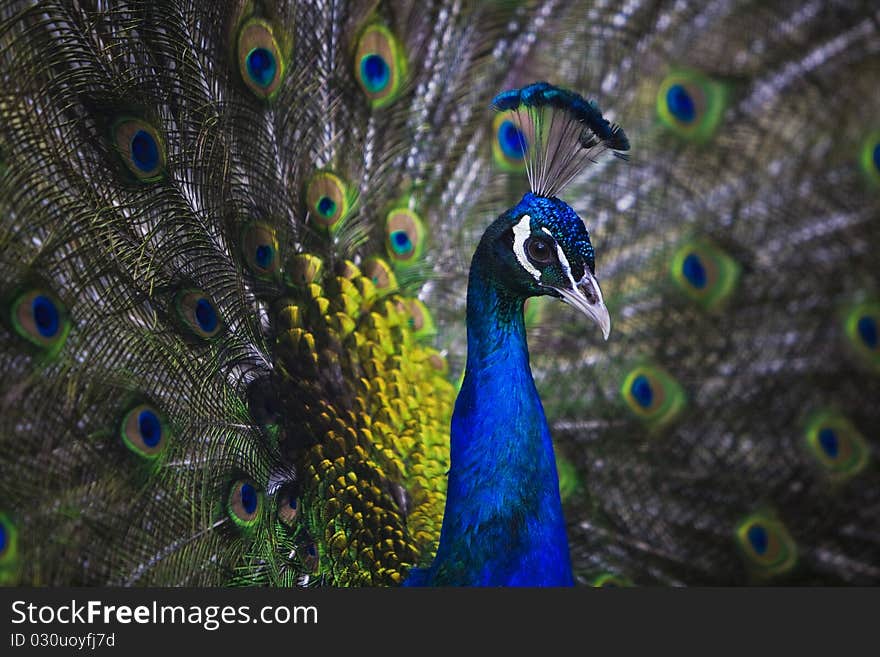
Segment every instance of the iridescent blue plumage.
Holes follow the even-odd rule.
[[[573,581],[555,459],[547,421],[530,370],[523,312],[525,298],[543,294],[558,296],[572,303],[566,294],[574,294],[579,282],[590,281],[595,288],[594,304],[604,310],[593,275],[594,251],[583,222],[565,202],[528,193],[519,204],[498,218],[485,233],[472,259],[467,298],[468,353],[464,379],[454,409],[451,427],[451,458],[446,507],[438,552],[430,569],[413,573],[409,585],[540,586],[569,586]]]

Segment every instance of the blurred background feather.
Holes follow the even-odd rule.
[[[484,227],[526,191],[519,128],[488,106],[497,92],[544,78],[598,100],[607,118],[623,125],[632,145],[630,162],[604,161],[583,172],[564,193],[591,233],[613,333],[606,344],[566,307],[532,299],[527,310],[532,367],[554,435],[576,579],[583,584],[867,584],[880,582],[880,479],[877,468],[880,385],[880,118],[880,10],[870,1],[431,2],[29,2],[10,0],[0,7],[0,291],[4,306],[0,333],[0,580],[13,584],[399,584],[410,566],[431,561],[443,507],[449,415],[465,357],[464,312],[467,265]]]

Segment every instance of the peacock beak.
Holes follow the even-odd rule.
[[[565,302],[579,310],[598,324],[606,341],[610,333],[611,325],[610,315],[604,303],[601,290],[595,277],[588,270],[574,288],[555,288]]]

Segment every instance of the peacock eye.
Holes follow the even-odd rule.
[[[547,264],[553,261],[554,257],[554,251],[546,241],[539,239],[530,238],[526,244],[526,250],[530,260],[536,263],[543,264]]]

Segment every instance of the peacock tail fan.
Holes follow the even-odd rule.
[[[394,585],[434,557],[445,503],[450,418],[466,355],[464,319],[467,266],[485,226],[529,190],[549,197],[562,192],[589,229],[613,329],[607,343],[566,310],[532,301],[526,311],[532,369],[554,437],[575,577],[583,585],[880,583],[880,480],[878,476],[880,271],[880,194],[878,10],[862,2],[631,3],[342,1],[212,3],[130,0],[110,3],[10,0],[0,13],[0,583],[51,585]]]

